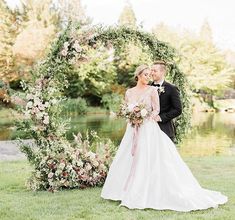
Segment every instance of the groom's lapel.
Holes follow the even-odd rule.
[[[164,80],[162,84],[162,86],[165,86],[167,82]]]

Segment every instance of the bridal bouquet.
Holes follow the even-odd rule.
[[[144,119],[148,117],[150,114],[144,104],[129,104],[123,103],[121,106],[119,111],[117,115],[121,117],[122,117],[126,118],[129,123],[134,127],[138,127],[143,123]]]

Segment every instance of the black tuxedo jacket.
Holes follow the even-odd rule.
[[[182,112],[182,108],[179,89],[174,85],[169,83],[169,82],[164,81],[162,85],[164,88],[165,92],[160,93],[159,97],[160,103],[160,111],[159,115],[162,121],[158,123],[162,131],[166,133],[172,140],[175,138],[175,127],[173,121],[173,119],[180,115]],[[153,82],[151,86],[155,86]]]

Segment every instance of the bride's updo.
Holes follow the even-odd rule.
[[[138,66],[135,71],[134,74],[135,80],[138,81],[138,77],[144,70],[149,69],[148,65],[143,64],[139,66]]]

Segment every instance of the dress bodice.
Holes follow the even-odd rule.
[[[149,87],[140,94],[137,93],[133,88],[126,91],[125,100],[128,105],[131,109],[132,105],[133,107],[137,104],[144,104],[146,108],[151,114],[158,115],[160,111],[160,107],[158,91],[156,87],[149,86]]]

